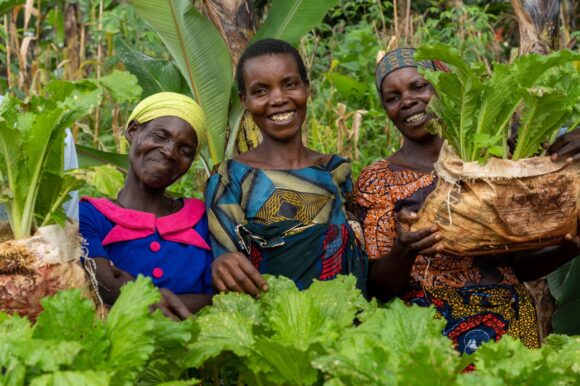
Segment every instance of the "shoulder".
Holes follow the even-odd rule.
[[[357,189],[361,191],[366,191],[373,190],[373,187],[379,184],[384,184],[392,179],[393,172],[390,166],[390,162],[386,159],[384,159],[375,162],[362,170],[356,183]]]

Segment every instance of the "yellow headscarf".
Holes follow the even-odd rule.
[[[175,116],[180,118],[189,123],[196,133],[198,145],[196,151],[197,154],[205,142],[207,124],[205,115],[199,104],[192,99],[184,95],[172,92],[161,92],[152,95],[142,100],[134,109],[127,122],[127,126],[132,121],[139,123],[144,123],[163,116]]]

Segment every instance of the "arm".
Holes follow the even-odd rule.
[[[238,244],[235,229],[237,225],[246,222],[243,208],[239,203],[241,202],[239,188],[231,178],[223,178],[219,173],[210,178],[205,193],[211,243],[213,253],[216,258],[211,266],[211,277],[213,285],[217,291],[222,292],[234,291],[247,293],[255,297],[259,297],[260,291],[267,291],[267,284],[259,272],[250,262],[247,257],[238,250]]]
[[[440,243],[442,236],[437,232],[438,228],[434,226],[431,228],[426,228],[413,232],[409,230],[412,223],[417,220],[417,214],[404,209],[396,215],[398,237],[395,240],[392,248],[387,254],[371,262],[369,269],[368,283],[369,293],[381,301],[385,302],[400,294],[408,284],[410,272],[417,255],[432,255],[444,249]]]

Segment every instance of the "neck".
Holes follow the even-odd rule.
[[[162,216],[171,213],[171,202],[172,200],[164,196],[165,189],[152,189],[144,185],[134,177],[130,170],[124,185],[117,195],[117,201],[121,206],[125,208],[144,212],[153,213],[158,216]]]
[[[264,138],[260,145],[256,149],[264,159],[270,165],[275,168],[286,169],[296,169],[302,167],[309,162],[308,157],[309,151],[307,147],[305,147],[300,136],[297,136],[289,142],[276,141],[269,138]]]
[[[416,142],[405,139],[403,145],[399,151],[400,157],[406,163],[414,166],[412,167],[420,171],[430,172],[434,169],[434,164],[438,159],[443,141],[440,137],[437,136],[426,142]]]

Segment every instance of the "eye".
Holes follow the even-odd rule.
[[[256,96],[262,96],[266,94],[267,92],[268,91],[264,88],[256,88],[251,91],[251,95]]]
[[[165,133],[157,131],[152,133],[153,137],[160,140],[165,140],[167,137]]]
[[[298,82],[293,80],[289,81],[288,81],[285,86],[288,88],[293,88],[297,86],[298,84]]]
[[[389,95],[383,98],[385,103],[388,104],[394,103],[400,99],[400,96],[396,95]]]
[[[183,157],[191,158],[193,156],[193,152],[191,148],[187,147],[181,147],[180,151]]]
[[[421,90],[425,88],[428,84],[429,83],[422,83],[418,84],[412,89],[417,90]]]

